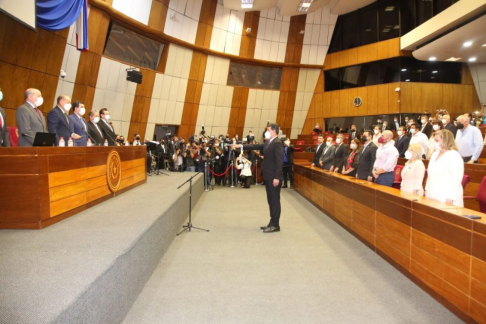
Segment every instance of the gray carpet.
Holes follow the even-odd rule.
[[[218,188],[214,191],[204,194],[195,210],[194,225],[210,229],[210,233],[196,231],[184,234],[175,239],[126,317],[123,324],[156,323],[460,323],[460,320],[337,224],[325,216],[297,193],[289,190],[282,190],[282,233],[264,234],[258,228],[268,223],[268,210],[264,188],[254,186],[250,189],[232,188]]]
[[[176,189],[190,174],[171,173],[170,177],[162,176],[149,178],[147,183],[43,230],[0,230],[0,323],[104,323],[120,323],[123,319],[172,241],[188,214],[188,186]],[[198,175],[192,199],[196,202],[202,194],[203,186],[202,176]]]

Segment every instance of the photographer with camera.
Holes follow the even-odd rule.
[[[183,156],[182,152],[178,147],[173,155],[174,169],[174,171],[177,171],[182,172],[183,160]]]
[[[197,150],[198,150],[197,146],[194,142],[190,142],[185,150],[186,167],[186,171],[191,172],[195,172],[196,170],[196,162]]]
[[[216,139],[215,139],[211,149],[212,153],[213,166],[213,170],[216,174],[220,174],[224,172],[225,170],[225,166],[227,165],[223,165],[222,157],[224,152],[221,148],[221,143],[220,138]],[[224,176],[215,176],[215,182],[217,186],[220,186]]]

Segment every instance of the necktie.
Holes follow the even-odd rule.
[[[40,111],[39,112],[38,108],[34,108],[36,113],[37,114],[39,118],[41,118]]]
[[[94,124],[99,133],[100,133],[101,137],[103,137],[103,135],[100,129],[97,124]]]

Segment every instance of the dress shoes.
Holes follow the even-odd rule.
[[[263,231],[263,233],[269,233],[278,232],[280,231],[280,227],[278,226],[270,226],[266,228]]]
[[[271,226],[269,225],[265,226],[260,227],[261,230],[265,230],[267,228]]]
[[[285,185],[280,188],[289,188]]]

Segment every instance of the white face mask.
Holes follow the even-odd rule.
[[[93,121],[96,125],[100,120],[100,117],[94,117]]]
[[[447,120],[445,119],[443,119],[441,120],[443,124],[447,124]]]
[[[270,139],[271,133],[270,135],[269,131],[266,131],[265,134],[264,133],[266,139]]]
[[[357,148],[357,144],[356,143],[352,143],[350,146],[352,150],[353,148],[353,150]]]
[[[426,121],[427,120],[423,119],[421,121],[422,124],[426,123]]]
[[[103,115],[105,116],[105,120],[108,121],[109,121],[111,116],[109,115]]]
[[[436,131],[440,129],[440,126],[438,125],[433,125],[433,130]]]
[[[40,107],[43,103],[43,97],[38,97],[35,103],[36,108],[37,107]]]
[[[86,111],[84,107],[82,107],[81,109],[80,107],[79,113],[81,116],[85,114]]]
[[[415,129],[410,129],[410,133],[413,134],[415,133]]]
[[[439,142],[435,142],[434,145],[434,149],[437,151],[441,151],[442,149],[441,144]]]
[[[286,141],[284,142],[288,147],[290,145],[290,141]]]
[[[408,160],[410,160],[412,156],[412,152],[410,151],[406,151],[405,154],[405,158]]]
[[[339,138],[337,138],[336,141],[337,144],[340,144],[341,143],[341,139]]]
[[[330,147],[332,144],[332,142],[326,142],[326,146]]]
[[[379,132],[378,128],[377,130],[376,128],[374,131],[375,134],[378,134]]]
[[[398,136],[400,136],[404,133],[402,131],[397,131]]]
[[[69,103],[64,105],[64,110],[67,112],[71,109],[72,105]]]

